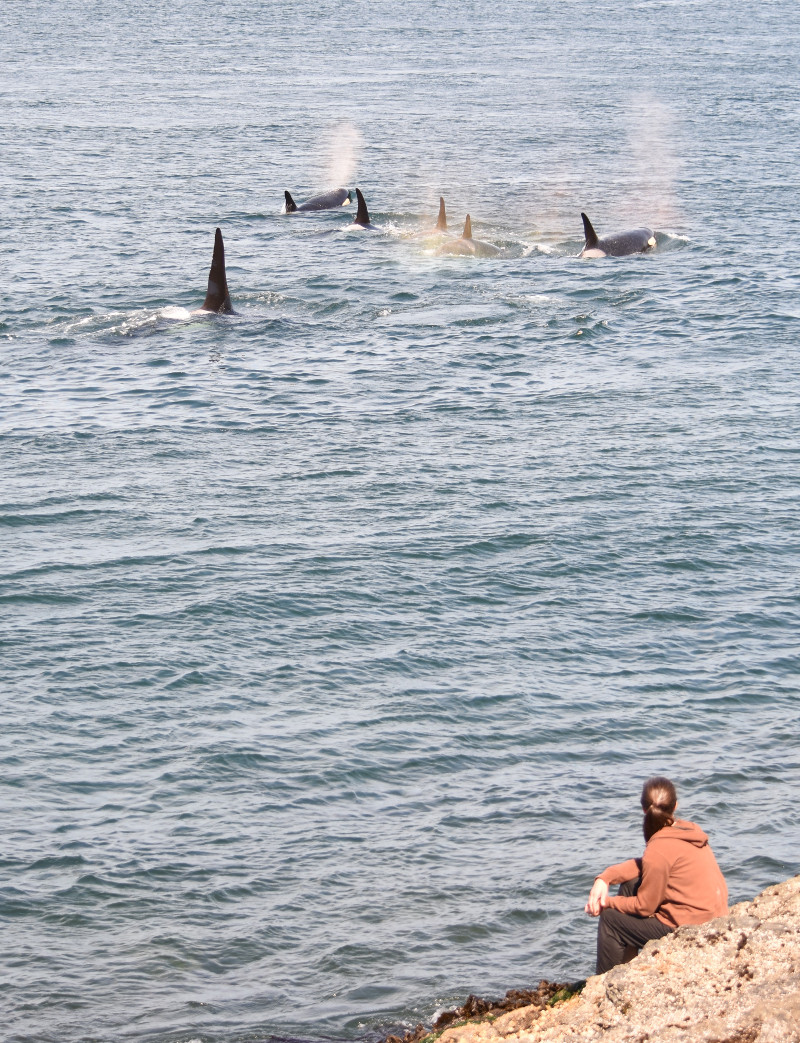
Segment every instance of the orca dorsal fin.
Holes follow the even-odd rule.
[[[599,238],[596,233],[589,219],[586,214],[582,212],[581,215],[583,223],[585,236],[585,245],[584,249],[592,249],[596,248],[599,242]]]
[[[440,196],[438,217],[436,225],[436,231],[447,231],[447,225],[445,205],[444,198]]]
[[[233,312],[227,285],[225,262],[224,246],[221,229],[216,228],[213,256],[209,273],[207,294],[202,307],[203,311],[229,314]]]
[[[288,190],[285,190],[285,213],[292,213],[297,211],[297,206]]]
[[[356,187],[356,194],[358,202],[358,206],[357,213],[354,219],[354,224],[361,225],[367,227],[370,223],[370,219],[366,203],[363,195],[360,189]]]
[[[465,221],[462,239],[472,239],[472,235],[471,218],[469,214],[467,214]]]

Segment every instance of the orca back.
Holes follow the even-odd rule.
[[[603,237],[598,237],[586,214],[581,213],[586,239],[582,254],[594,257],[603,256],[627,256],[633,254],[646,252],[656,247],[656,241],[653,233],[650,229],[642,228],[634,229],[618,233],[613,233]]]
[[[340,188],[309,199],[303,202],[297,209],[300,211],[319,211],[339,208],[350,203],[350,193],[348,189]]]
[[[599,244],[607,256],[626,256],[631,254],[647,252],[655,246],[655,239],[650,229],[640,228],[607,236],[601,239]]]
[[[216,228],[214,248],[211,266],[209,273],[207,294],[202,307],[203,311],[213,312],[223,314],[231,314],[233,310],[231,304],[227,283],[223,237],[220,228]]]

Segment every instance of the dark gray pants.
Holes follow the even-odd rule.
[[[596,974],[604,973],[613,967],[624,962],[641,949],[647,941],[671,933],[673,929],[664,924],[655,917],[642,917],[607,908],[602,910],[598,929]],[[640,877],[621,884],[618,894],[625,896],[634,895],[638,889]]]

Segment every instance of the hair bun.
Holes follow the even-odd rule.
[[[646,781],[642,789],[641,798],[641,803],[645,816],[643,827],[646,842],[660,829],[674,824],[674,813],[677,801],[677,794],[673,783],[667,778],[660,776],[654,776]]]

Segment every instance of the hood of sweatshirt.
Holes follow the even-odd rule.
[[[653,835],[647,846],[668,840],[672,841],[677,840],[686,842],[696,847],[702,847],[708,844],[708,836],[699,826],[692,822],[684,820],[676,819],[672,826],[665,827]]]

